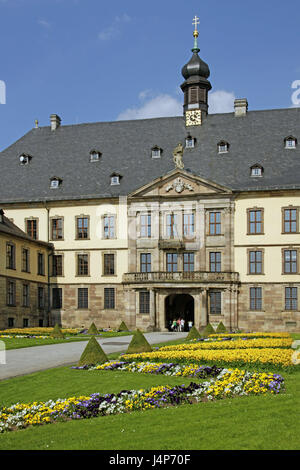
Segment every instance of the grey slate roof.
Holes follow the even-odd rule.
[[[173,117],[126,121],[104,122],[62,126],[52,132],[49,127],[34,128],[12,145],[0,153],[1,174],[0,203],[91,198],[101,198],[128,194],[158,177],[166,174],[174,169],[172,151],[179,142],[185,143],[185,139],[188,133],[197,139],[196,148],[184,150],[183,160],[185,165],[184,169],[235,191],[258,191],[268,189],[300,189],[300,108],[290,108],[249,112],[243,117],[235,117],[233,113],[208,115],[202,126],[185,127],[184,117]],[[297,137],[299,144],[295,150],[285,150],[284,145],[284,138],[290,135]],[[257,163],[264,167],[263,177],[250,178],[250,167]],[[217,145],[222,139],[230,144],[229,152],[225,154],[218,154]],[[122,174],[121,184],[117,186],[110,186],[110,175],[114,172]],[[94,149],[99,150],[102,154],[99,162],[89,162],[89,152]],[[63,182],[58,189],[50,189],[50,178],[55,176],[62,178]],[[158,159],[151,159],[151,149],[156,145],[163,149],[162,157]],[[31,162],[27,165],[20,165],[19,157],[23,152],[32,156]]]

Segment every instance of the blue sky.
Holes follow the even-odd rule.
[[[116,0],[109,2],[101,0],[0,0],[0,85],[0,150],[6,148],[32,128],[37,118],[40,126],[50,125],[49,116],[53,113],[59,114],[64,124],[150,117],[157,115],[177,115],[182,113],[181,68],[190,59],[193,42],[192,18],[196,15],[200,18],[199,37],[200,57],[208,63],[211,71],[210,112],[231,112],[234,98],[248,98],[249,110],[259,109],[286,108],[292,106],[292,83],[300,78],[299,33],[300,4],[298,0],[266,0],[262,1],[212,0],[208,2],[169,0]],[[6,87],[5,105],[3,103],[3,82]]]

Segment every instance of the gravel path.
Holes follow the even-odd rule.
[[[6,364],[0,364],[0,380],[27,374],[46,369],[56,367],[75,364],[79,359],[88,341],[79,341],[79,342],[30,347],[11,350],[6,351]],[[132,336],[121,336],[117,337],[97,339],[106,354],[118,352],[126,351],[131,340]],[[188,333],[166,332],[145,333],[146,340],[151,344],[170,341],[186,337]]]

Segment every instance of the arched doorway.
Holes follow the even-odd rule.
[[[165,298],[165,327],[170,330],[170,326],[174,319],[183,318],[185,321],[185,331],[188,331],[188,322],[191,320],[194,326],[194,299],[191,295],[187,294],[171,294]]]

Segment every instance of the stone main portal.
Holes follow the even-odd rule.
[[[194,299],[191,295],[187,294],[174,294],[170,294],[165,300],[165,327],[169,330],[174,320],[183,319],[185,323],[184,326],[184,331],[188,331],[188,322],[192,322],[194,326]]]

